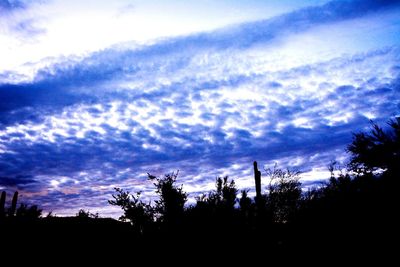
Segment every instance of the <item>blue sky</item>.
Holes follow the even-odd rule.
[[[25,202],[37,204],[60,215],[75,214],[79,208],[89,209],[104,216],[115,215],[119,212],[106,204],[115,186],[135,191],[143,190],[145,196],[152,197],[152,184],[146,180],[146,172],[158,175],[180,169],[179,181],[192,197],[212,188],[216,176],[228,175],[236,180],[239,189],[253,188],[252,161],[257,160],[261,166],[270,167],[276,162],[282,167],[292,166],[303,172],[302,181],[306,184],[328,178],[327,165],[334,160],[346,163],[345,147],[351,141],[352,133],[367,129],[370,119],[382,123],[400,113],[400,60],[400,1],[263,1],[259,0],[187,1],[81,1],[44,0],[40,1],[0,1],[0,189],[20,191]]]

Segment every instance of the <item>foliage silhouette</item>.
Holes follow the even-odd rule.
[[[268,192],[267,205],[268,209],[271,211],[273,218],[273,222],[285,223],[291,220],[295,215],[297,211],[300,201],[302,194],[299,172],[292,171],[288,169],[284,170],[277,168],[277,164],[272,168],[266,169],[266,173],[270,180],[268,188],[269,194]]]
[[[250,197],[248,195],[248,190],[242,190],[241,193],[241,197],[239,201],[239,205],[240,209],[243,213],[248,213],[250,210],[252,205],[252,201]]]
[[[237,191],[236,186],[234,180],[228,181],[228,176],[222,177],[217,177],[215,182],[216,190],[212,191],[206,196],[198,199],[198,201],[204,201],[208,205],[216,209],[231,210],[233,209],[236,202],[236,197]]]
[[[140,198],[141,194],[139,191],[136,195],[131,195],[129,192],[119,188],[115,188],[117,194],[112,196],[114,200],[108,200],[109,204],[121,207],[125,214],[120,217],[120,220],[125,221],[129,221],[133,226],[137,233],[143,234],[151,224],[154,220],[154,211],[153,207],[149,204],[144,203]]]
[[[5,208],[6,198],[6,193],[4,190],[1,195],[0,204],[0,219],[7,219],[5,218],[11,219],[11,218],[28,220],[31,219],[39,219],[42,215],[42,210],[37,207],[39,206],[35,205],[29,206],[27,204],[21,203],[17,210],[18,195],[19,195],[18,191],[15,192],[12,199],[10,207],[8,208],[8,212],[6,212],[6,206]]]
[[[387,171],[392,171],[398,174],[400,166],[400,117],[389,121],[388,124],[392,130],[388,132],[384,131],[380,126],[372,122],[372,128],[368,134],[363,132],[354,134],[352,143],[348,146],[348,150],[351,154],[350,169],[358,173],[362,173],[371,172],[380,169]]]
[[[38,206],[37,205],[33,205],[29,207],[28,205],[22,203],[16,212],[16,217],[30,219],[37,219],[41,217],[42,215],[42,210],[38,208]]]
[[[88,209],[87,211],[83,209],[80,209],[76,215],[76,217],[83,218],[83,219],[86,218],[92,218],[96,219],[100,216],[99,215],[98,213],[91,213]],[[48,216],[51,215],[51,214],[46,215]]]
[[[160,198],[155,201],[156,205],[155,205],[154,209],[157,215],[157,219],[162,222],[169,227],[176,226],[182,220],[184,212],[184,206],[187,200],[187,193],[183,191],[182,186],[177,186],[175,185],[179,172],[177,171],[169,174],[165,174],[165,177],[159,178],[148,173],[148,177],[153,183],[156,188],[156,192]]]

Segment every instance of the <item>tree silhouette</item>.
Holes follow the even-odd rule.
[[[266,169],[266,173],[270,180],[270,185],[269,183],[268,189],[267,208],[271,211],[273,218],[275,222],[283,223],[287,222],[294,217],[298,207],[302,194],[301,188],[301,184],[299,181],[299,172],[288,170],[290,169],[284,170],[280,169],[275,165],[273,169]]]
[[[153,183],[156,188],[156,192],[160,198],[155,201],[155,212],[159,214],[158,219],[163,222],[170,227],[178,224],[182,219],[184,212],[184,206],[187,200],[187,193],[183,191],[182,185],[178,186],[175,185],[179,172],[173,172],[165,175],[161,179],[148,173],[148,177]]]
[[[374,171],[380,169],[384,171],[392,171],[399,174],[400,162],[400,117],[397,118],[389,121],[390,131],[385,131],[378,125],[372,122],[372,127],[369,133],[365,133],[363,132],[354,134],[352,143],[347,148],[351,154],[350,169],[358,173],[365,173]]]
[[[87,218],[91,218],[95,219],[99,218],[99,214],[97,213],[91,213],[88,209],[87,211],[83,209],[80,209],[76,215],[76,217],[85,219]]]
[[[129,221],[133,226],[137,233],[142,234],[146,231],[149,226],[154,222],[154,211],[153,207],[149,204],[144,203],[140,198],[141,194],[139,191],[136,195],[131,195],[129,192],[119,188],[115,188],[117,195],[112,195],[113,199],[108,201],[110,205],[119,206],[124,211],[124,215],[120,216],[120,220],[125,221]]]
[[[231,212],[234,210],[235,206],[237,200],[236,197],[238,190],[236,187],[234,180],[228,181],[228,175],[222,178],[217,176],[215,184],[216,189],[212,191],[207,194],[204,194],[196,198],[198,207],[207,208],[211,212],[215,212],[219,211],[224,212]]]
[[[42,215],[42,210],[38,208],[38,206],[37,205],[33,205],[29,207],[28,205],[22,203],[16,212],[16,217],[18,218],[33,219],[37,219],[41,217]]]
[[[239,201],[240,210],[244,213],[248,213],[251,207],[252,203],[251,199],[248,195],[248,190],[242,190],[241,193],[241,197]]]

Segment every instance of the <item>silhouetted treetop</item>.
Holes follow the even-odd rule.
[[[197,198],[197,205],[206,205],[212,208],[225,209],[229,210],[230,209],[234,209],[237,200],[236,198],[238,190],[236,187],[234,180],[229,181],[228,176],[222,177],[224,178],[218,177],[216,178],[215,185],[216,189],[208,193],[208,195],[204,195]]]
[[[146,229],[154,220],[154,210],[150,203],[147,204],[140,199],[141,193],[137,192],[135,195],[131,195],[129,192],[119,188],[115,188],[117,194],[112,194],[113,200],[108,201],[110,205],[119,206],[123,210],[124,214],[120,218],[120,220],[125,221],[129,221],[133,226],[137,232],[143,234]]]
[[[272,212],[273,220],[276,222],[281,222],[281,223],[289,221],[295,214],[298,208],[302,194],[299,172],[288,169],[284,170],[279,168],[278,169],[276,164],[272,169],[270,168],[265,170],[268,178],[269,176],[270,182],[268,188],[268,194],[267,201],[268,209]]]
[[[350,169],[358,173],[369,172],[379,169],[399,172],[400,164],[400,117],[387,122],[390,127],[389,131],[385,131],[378,125],[372,122],[372,129],[367,133],[362,132],[354,134],[352,143],[347,148],[351,154]]]
[[[156,192],[159,197],[155,202],[155,210],[158,214],[158,219],[167,223],[171,223],[175,222],[180,219],[183,215],[184,209],[185,204],[187,200],[187,193],[183,191],[182,185],[178,186],[175,185],[179,172],[179,171],[166,174],[160,178],[152,175],[148,173],[148,177],[153,183],[156,188]]]
[[[92,213],[88,210],[80,209],[76,215],[76,217],[83,218],[83,219],[87,218],[91,218],[95,219],[99,218],[99,214],[97,213]]]

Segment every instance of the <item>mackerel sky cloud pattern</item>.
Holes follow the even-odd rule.
[[[212,188],[217,175],[227,175],[235,179],[240,189],[253,188],[251,164],[254,159],[268,168],[276,162],[282,167],[291,166],[303,171],[303,184],[311,185],[329,177],[326,166],[333,160],[346,162],[345,147],[351,141],[352,133],[366,129],[371,119],[380,123],[400,113],[400,90],[400,1],[305,1],[302,5],[293,1],[278,1],[274,5],[256,1],[222,1],[215,7],[203,0],[192,6],[181,1],[160,2],[154,0],[146,3],[139,1],[101,1],[82,17],[84,10],[94,3],[84,2],[81,7],[74,1],[0,1],[0,146],[0,189],[19,190],[26,202],[39,204],[47,211],[53,210],[57,214],[75,214],[80,206],[107,215],[117,214],[106,202],[116,185],[134,191],[143,191],[145,196],[152,197],[152,184],[145,179],[147,171],[158,175],[180,169],[180,181],[192,197]],[[162,28],[166,18],[160,10],[163,6],[176,12],[176,25],[171,22],[171,28]],[[122,31],[107,38],[89,22],[103,19],[108,23],[104,31]],[[135,20],[148,23],[150,34],[135,30]],[[79,29],[72,23],[64,25],[60,22],[71,22],[73,14],[87,23]],[[85,41],[85,29],[96,39],[96,45]],[[142,13],[147,10],[153,10],[152,22]],[[132,23],[134,30],[128,31],[121,23]],[[185,14],[197,14],[195,10],[201,13],[190,20]],[[64,44],[59,44],[55,37],[63,38]],[[225,11],[229,11],[224,19],[219,19]]]

